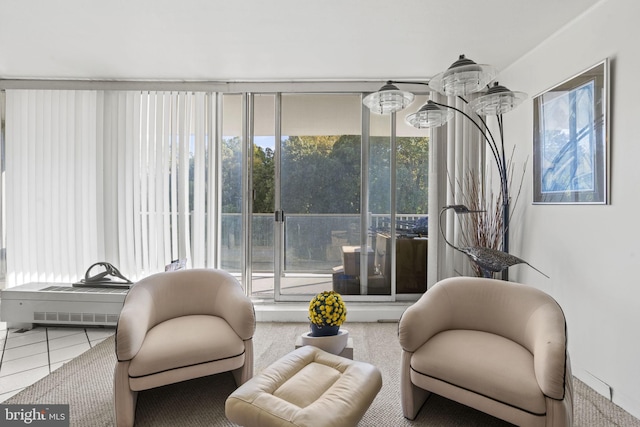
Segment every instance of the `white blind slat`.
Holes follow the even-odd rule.
[[[28,243],[23,248],[23,254],[29,267],[24,279],[30,282],[36,280],[38,275],[37,260],[37,252],[31,248],[35,249],[36,239],[36,223],[37,217],[36,194],[34,190],[37,189],[36,176],[36,166],[34,163],[36,140],[38,132],[38,127],[41,123],[38,119],[37,110],[38,100],[42,94],[40,91],[32,96],[28,103],[29,113],[35,122],[37,126],[27,128],[27,138],[25,146],[26,151],[22,160],[22,166],[27,174],[27,178],[23,184],[24,198],[24,214],[29,216],[29,223],[23,225],[22,229],[23,231],[22,238]]]
[[[126,181],[127,177],[125,148],[126,144],[126,128],[124,124],[126,112],[126,94],[119,94],[117,100],[118,101],[116,122],[114,125],[117,132],[117,137],[114,143],[116,150],[115,154],[117,161],[115,164],[115,174],[118,184],[116,196],[116,205],[118,209],[117,216],[118,254],[118,264],[120,264],[121,272],[126,272],[131,271],[130,264],[130,259],[125,259],[125,254],[134,254],[128,251],[129,248],[127,242],[130,233],[127,221],[128,186]]]
[[[143,260],[142,244],[141,199],[141,173],[140,169],[141,147],[142,142],[140,130],[141,130],[141,98],[140,93],[133,92],[129,94],[129,101],[131,105],[131,113],[127,115],[128,119],[131,123],[131,129],[130,140],[127,146],[131,163],[131,175],[132,179],[129,183],[132,190],[132,197],[133,209],[129,212],[132,215],[133,227],[134,232],[132,237],[135,256],[135,272],[147,272],[145,264]]]
[[[205,148],[204,135],[204,94],[196,94],[194,106],[194,155],[193,153],[194,165],[193,194],[193,227],[192,231],[193,257],[193,266],[204,267],[204,244],[205,240],[204,219],[205,210],[204,201]]]
[[[149,101],[150,95],[147,93],[142,93],[140,107],[140,159],[139,166],[140,170],[138,175],[140,183],[140,215],[141,227],[142,261],[142,269],[146,272],[152,271],[150,268],[150,237],[149,233],[150,221],[149,217],[150,213],[149,204],[150,201],[149,184],[150,177],[152,172],[149,166],[149,161],[150,155],[149,150],[150,144]]]
[[[37,108],[37,117],[36,121],[37,125],[34,152],[33,166],[34,166],[34,186],[30,186],[30,191],[36,199],[34,218],[35,227],[32,228],[33,237],[35,242],[32,253],[38,266],[36,276],[38,281],[47,281],[48,264],[50,258],[46,250],[46,242],[42,239],[48,224],[47,213],[51,211],[50,196],[48,189],[51,184],[51,182],[46,171],[48,160],[45,156],[45,150],[50,149],[51,145],[50,119],[49,114],[51,107],[51,95],[49,91],[41,91],[41,101]]]
[[[165,252],[165,262],[171,261],[174,253],[174,239],[171,230],[175,230],[178,227],[173,224],[174,216],[172,212],[173,200],[175,196],[175,190],[172,185],[175,179],[175,174],[170,174],[173,170],[173,150],[171,144],[173,139],[171,123],[174,121],[169,112],[172,111],[172,98],[171,94],[165,93],[163,96],[163,114],[162,125],[163,129],[162,136],[162,161],[160,168],[164,171],[168,171],[168,175],[163,175],[162,179],[163,191],[163,201],[162,208],[164,236],[165,242],[164,246]]]
[[[217,192],[217,152],[217,125],[217,96],[214,94],[207,94],[207,99],[206,103],[207,107],[209,121],[206,125],[208,136],[208,142],[207,186],[207,212],[209,212],[206,223],[207,229],[207,267],[211,267],[215,266],[215,258],[217,251],[218,243],[217,234],[217,224],[213,221],[214,215],[210,213],[217,212],[218,205],[216,196]]]
[[[103,91],[96,91],[96,103],[95,108],[96,124],[95,160],[94,165],[96,169],[96,177],[94,190],[96,196],[95,201],[96,205],[95,222],[95,227],[96,231],[95,235],[96,245],[96,259],[101,260],[107,259],[105,249],[105,227],[104,223],[105,219],[104,209],[105,205],[104,192],[104,167],[103,163],[104,155],[104,107],[105,99]]]
[[[190,169],[189,160],[191,140],[192,98],[190,93],[186,94],[179,94],[179,109],[178,113],[179,117],[178,128],[179,136],[179,187],[178,191],[179,227],[180,232],[179,241],[179,258],[186,258],[188,263],[192,263],[190,235],[191,237],[190,224],[191,214],[189,196],[189,171]]]
[[[48,278],[54,281],[62,281],[68,271],[68,251],[70,250],[65,233],[68,227],[68,221],[64,207],[67,201],[67,189],[63,187],[64,183],[63,179],[66,175],[66,171],[69,167],[69,160],[64,149],[64,137],[67,133],[67,122],[70,118],[66,100],[68,95],[67,91],[58,92],[54,91],[44,91],[40,94],[44,97],[39,101],[48,110],[45,114],[51,114],[51,127],[45,130],[47,141],[40,141],[39,147],[43,151],[51,151],[44,164],[40,165],[43,169],[48,168],[44,175],[46,180],[42,185],[50,200],[46,203],[47,220],[44,227],[54,232],[49,234],[50,246],[46,245],[52,252],[46,257],[50,260],[53,269]]]

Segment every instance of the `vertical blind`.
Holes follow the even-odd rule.
[[[437,265],[437,269],[428,269],[428,283],[432,284],[443,278],[461,275],[474,275],[467,257],[447,245],[441,238],[438,223],[440,211],[445,205],[466,204],[464,183],[472,176],[481,177],[484,169],[484,154],[486,147],[483,137],[472,123],[457,112],[453,119],[444,126],[432,129],[431,137],[429,210],[430,226],[428,261],[429,265]],[[443,220],[443,230],[447,240],[459,246],[461,239],[462,225],[453,210],[448,210]],[[432,99],[437,102],[444,103],[464,111],[468,109],[467,104],[456,97],[446,97],[432,92]]]
[[[158,271],[174,259],[186,258],[190,267],[207,267],[215,264],[214,226],[215,188],[214,110],[213,93],[169,92],[42,90],[7,90],[6,131],[7,286],[36,281],[71,282],[79,280],[90,265],[99,261],[111,262],[126,276],[133,280]]]

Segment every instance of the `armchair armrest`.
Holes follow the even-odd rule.
[[[233,276],[229,275],[224,280],[229,283],[222,283],[215,298],[216,308],[216,313],[226,320],[239,337],[245,340],[251,339],[254,335],[256,324],[254,307],[252,302],[245,294],[243,289],[237,280]]]
[[[434,287],[423,294],[421,298],[404,312],[400,320],[398,330],[398,335],[400,344],[404,351],[414,352],[434,335],[450,328],[451,311],[448,303],[448,297],[445,289],[438,287]]]
[[[129,292],[125,300],[126,301],[121,312],[116,329],[116,353],[118,361],[123,361],[130,360],[137,354],[141,347],[147,332],[152,325],[152,321],[154,308],[152,298],[148,289],[134,285]]]
[[[533,334],[534,373],[539,386],[543,393],[550,398],[560,400],[564,399],[567,364],[566,341],[566,324],[560,307],[553,301],[540,306],[531,316],[526,329]]]

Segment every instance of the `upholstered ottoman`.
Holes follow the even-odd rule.
[[[255,376],[232,393],[226,401],[225,409],[227,418],[231,421],[245,427],[272,427],[276,426],[315,427],[343,427],[356,426],[367,410],[382,386],[382,378],[379,369],[367,363],[351,360],[331,354],[312,346],[303,346],[286,355]]]

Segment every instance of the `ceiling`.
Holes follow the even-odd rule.
[[[501,71],[600,0],[294,0],[0,0],[0,79],[166,80],[171,81],[260,81],[426,79],[445,69],[463,53],[477,62],[491,64]]]

